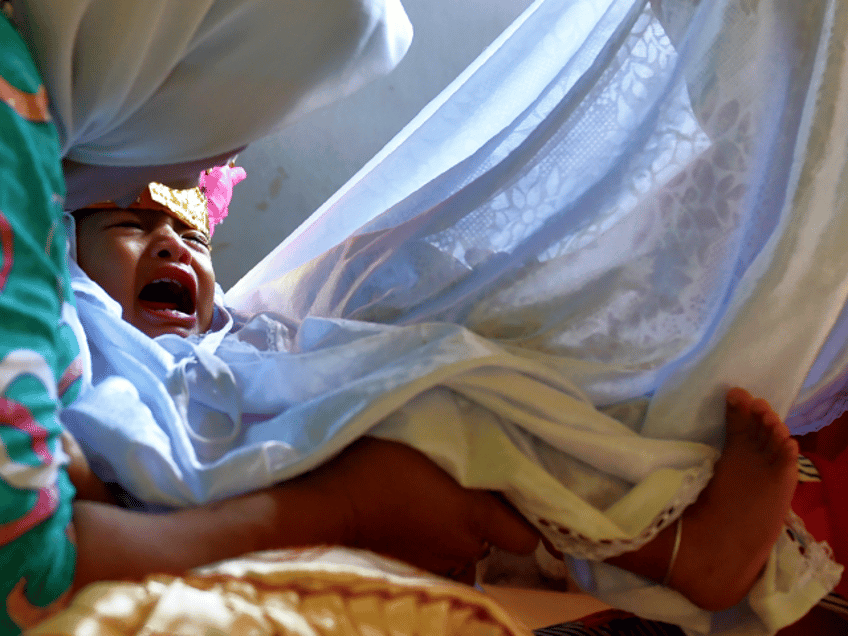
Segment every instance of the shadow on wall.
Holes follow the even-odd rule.
[[[226,290],[279,243],[354,174],[436,95],[449,83],[530,4],[532,0],[467,0],[463,2],[444,2],[440,0],[402,0],[416,31],[412,47],[403,61],[392,74],[373,83],[348,99],[320,110],[275,135],[252,145],[240,155],[239,164],[246,168],[249,177],[235,188],[230,217],[216,232],[214,239],[214,258],[219,282]]]

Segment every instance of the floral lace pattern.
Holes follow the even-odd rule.
[[[397,224],[347,258],[340,277],[323,284],[345,294],[322,294],[336,303],[302,308],[304,312],[382,322],[448,321],[462,323],[481,335],[529,350],[609,365],[624,371],[621,388],[583,384],[597,404],[613,404],[650,391],[660,371],[692,352],[713,324],[728,291],[728,276],[747,230],[741,219],[747,193],[747,160],[757,128],[753,113],[736,98],[719,96],[714,82],[704,90],[696,110],[679,69],[683,62],[654,15],[647,8],[633,17],[633,25],[579,104],[567,96],[576,88],[572,69],[566,68],[535,106],[474,159],[479,165],[462,165],[463,179],[449,186],[451,199],[403,224],[403,203],[367,227]],[[459,167],[439,179],[451,184]]]

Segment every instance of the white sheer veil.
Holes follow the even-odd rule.
[[[539,0],[458,79],[287,240],[227,292],[227,303],[246,314],[273,307],[296,325],[317,316],[403,325],[457,322],[516,356],[560,373],[581,390],[596,407],[646,438],[689,440],[721,446],[724,392],[738,384],[769,400],[797,434],[821,427],[846,410],[848,260],[844,255],[848,127],[848,26],[845,0],[794,2],[647,0]],[[720,619],[695,618],[666,598],[656,599],[649,614],[702,631],[732,629]],[[593,584],[612,603],[627,607],[634,580],[595,564]],[[760,615],[762,634],[777,628],[760,598],[748,600]]]
[[[653,396],[644,432],[716,441],[702,424],[706,412],[718,424],[721,388],[739,383],[768,398],[798,432],[819,427],[844,410],[845,348],[841,337],[847,263],[836,238],[844,235],[846,110],[842,101],[847,68],[833,52],[844,44],[839,2],[788,3],[664,1],[656,18],[644,2],[545,0],[534,3],[471,67],[319,211],[227,293],[228,303],[247,311],[295,302],[294,314],[353,317],[401,323],[448,319],[510,345],[584,361],[594,369],[579,382],[600,406]],[[298,291],[313,270],[329,266],[320,254],[351,236],[374,236],[357,240],[357,260],[338,264],[321,289],[345,286],[345,305],[303,304]],[[425,246],[439,257],[410,263],[409,246]],[[351,269],[367,263],[355,284],[379,295],[366,298],[350,286]],[[430,269],[446,266],[452,271],[434,277]]]

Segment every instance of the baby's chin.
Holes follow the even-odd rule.
[[[134,325],[147,336],[153,339],[165,335],[175,335],[184,338],[200,333],[199,330],[193,330],[189,331],[182,328],[162,328],[140,327],[138,325]]]
[[[152,338],[156,338],[165,335],[175,335],[184,338],[200,333],[200,331],[196,329],[190,331],[180,328],[173,328],[169,329],[157,329],[143,330],[145,334]]]
[[[149,317],[141,316],[129,321],[134,326],[149,337],[154,338],[164,335],[170,334],[185,338],[186,337],[202,333],[206,329],[201,329],[199,323],[196,318],[192,316],[193,320],[185,319],[167,322],[160,320],[155,320],[151,321]]]

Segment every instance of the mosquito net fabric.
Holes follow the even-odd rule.
[[[845,303],[848,259],[843,256],[846,134],[845,2],[731,2],[584,2],[569,0],[536,2],[488,51],[301,228],[227,294],[229,304],[249,311],[272,307],[292,317],[325,316],[403,325],[431,322],[459,323],[524,358],[563,372],[599,408],[646,437],[720,443],[724,390],[739,384],[768,399],[798,433],[819,428],[845,410]]]
[[[717,384],[739,382],[768,397],[797,433],[817,429],[845,410],[844,270],[839,265],[846,131],[843,3],[719,2],[589,2],[536,2],[501,38],[320,210],[227,293],[228,304],[248,310],[290,305],[298,316],[323,315],[405,324],[429,321],[457,322],[500,342],[592,363],[579,382],[597,404],[610,404],[652,394],[645,430],[699,439],[716,438],[697,423],[704,409],[718,413]],[[319,286],[311,274],[320,269],[335,275]],[[679,399],[686,384],[690,395],[713,399]]]
[[[793,518],[749,598],[729,612],[710,615],[674,592],[596,561],[641,546],[674,520],[707,483],[723,437],[723,398],[728,387],[738,384],[767,399],[797,432],[819,428],[845,409],[848,258],[843,256],[848,135],[847,1],[719,0],[697,4],[688,0],[537,0],[489,49],[304,225],[241,280],[224,297],[241,330],[194,340],[165,335],[152,342],[108,319],[109,305],[77,279],[78,300],[98,383],[67,417],[103,477],[120,482],[140,500],[170,506],[191,504],[262,486],[310,469],[365,433],[403,441],[422,450],[467,486],[500,490],[559,548],[575,557],[573,572],[590,591],[619,606],[699,632],[767,633],[800,617],[837,582],[839,569]],[[128,402],[143,399],[148,418],[127,427]]]

